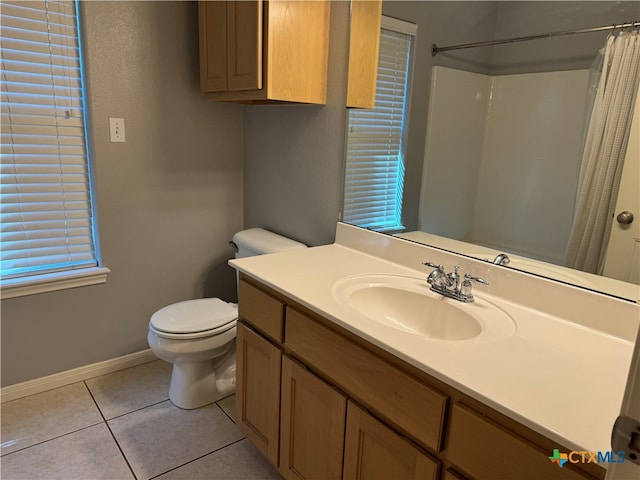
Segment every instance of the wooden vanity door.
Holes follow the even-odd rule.
[[[284,355],[282,364],[280,473],[287,479],[304,479],[341,480],[342,474],[346,405],[347,400],[343,394],[320,379],[299,364]]]
[[[241,323],[237,325],[237,351],[236,414],[239,427],[251,441],[272,464],[277,467],[278,463],[279,437],[280,381],[282,355],[280,350],[268,341]]]
[[[350,480],[354,479],[361,480],[413,479],[420,480],[437,480],[438,464],[420,451],[416,447],[363,410],[356,406],[352,402],[348,402],[346,441],[344,464],[344,480]]]

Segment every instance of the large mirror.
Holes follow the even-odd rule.
[[[623,261],[626,272],[609,274],[606,268],[590,274],[566,260],[571,240],[575,245],[574,217],[579,207],[578,185],[590,110],[589,95],[593,94],[597,57],[611,31],[569,35],[476,48],[454,50],[432,54],[432,45],[445,46],[628,23],[640,19],[640,4],[636,1],[495,1],[383,1],[383,14],[418,25],[412,55],[408,126],[404,156],[405,169],[402,214],[403,231],[393,233],[407,239],[493,262],[498,253],[506,253],[511,259],[507,266],[634,301],[640,299],[640,287],[631,264],[638,268],[640,243],[637,238]],[[622,180],[638,205],[640,175],[636,171]]]

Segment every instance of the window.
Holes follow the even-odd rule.
[[[1,121],[0,234],[2,289],[3,298],[104,281],[107,269],[100,268],[95,241],[85,123],[81,53],[77,21],[76,3],[65,1],[34,1],[14,2],[2,0],[1,59],[2,72],[0,82],[2,117]]]
[[[388,232],[404,230],[401,218],[404,175],[404,151],[406,140],[408,110],[407,106],[411,45],[416,32],[416,25],[383,16],[382,22],[375,108],[366,110],[349,110],[343,215],[343,221],[378,231]]]

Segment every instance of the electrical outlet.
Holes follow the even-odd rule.
[[[110,142],[125,142],[125,129],[124,118],[109,118],[110,134]]]

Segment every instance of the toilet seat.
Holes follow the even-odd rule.
[[[238,314],[236,305],[225,302],[218,298],[207,298],[203,299],[191,300],[176,303],[163,308],[152,315],[149,325],[151,331],[164,338],[183,339],[201,338],[220,334],[236,326]]]

